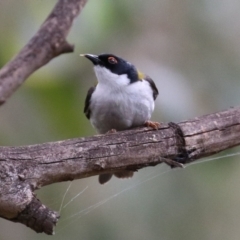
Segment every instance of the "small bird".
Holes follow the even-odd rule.
[[[94,69],[98,82],[96,86],[90,88],[88,91],[85,102],[84,113],[98,133],[102,134],[112,132],[124,130],[145,125],[158,130],[160,123],[150,121],[151,116],[155,106],[154,102],[158,95],[158,90],[153,80],[148,76],[137,70],[135,66],[129,62],[112,54],[102,54],[98,55],[86,54],[82,54],[79,56],[83,56],[90,60],[94,65]],[[133,171],[124,170],[124,171],[115,172],[114,175],[119,178],[128,178],[133,176]],[[111,179],[112,173],[99,174],[99,180],[100,184],[104,184]]]

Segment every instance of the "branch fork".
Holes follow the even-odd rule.
[[[48,234],[53,234],[53,229],[59,218],[59,214],[51,210],[45,206],[35,197],[34,190],[50,184],[58,182],[84,178],[105,173],[111,173],[126,170],[137,171],[142,168],[149,166],[154,166],[164,162],[173,167],[179,167],[196,160],[238,145],[240,144],[240,107],[204,116],[176,124],[171,123],[167,124],[161,124],[160,129],[154,130],[147,128],[141,128],[109,134],[93,136],[94,137],[71,139],[63,141],[18,147],[0,147],[0,216],[15,222],[20,222],[30,227],[37,232],[44,232]]]

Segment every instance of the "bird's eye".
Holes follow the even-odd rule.
[[[108,62],[111,64],[117,64],[118,62],[116,58],[112,57],[108,57]]]

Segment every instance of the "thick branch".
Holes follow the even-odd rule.
[[[144,128],[97,136],[29,146],[17,147],[0,147],[0,215],[5,218],[14,221],[22,222],[36,231],[51,234],[54,226],[58,219],[58,214],[48,209],[35,199],[33,192],[36,189],[52,183],[88,177],[102,173],[109,172],[113,172],[125,169],[134,171],[147,166],[154,166],[165,161],[165,159],[175,159],[179,160],[183,163],[188,163],[200,158],[205,157],[240,144],[240,107],[217,113],[204,116],[177,124],[162,124],[159,130],[155,130]],[[37,209],[38,214],[32,215],[35,211],[30,209]]]
[[[21,50],[19,54],[3,67],[0,71],[0,105],[4,103],[19,86],[35,71],[47,63],[52,59],[57,56],[63,53],[73,52],[74,47],[66,41],[66,37],[72,25],[74,19],[79,13],[85,4],[87,0],[59,0],[51,13],[43,24],[39,30],[26,46]]]
[[[47,234],[52,235],[53,233],[53,226],[55,226],[59,218],[59,214],[56,212],[51,210],[43,205],[37,198],[33,197],[31,201],[23,211],[15,218],[14,218],[10,220],[14,222],[18,222],[22,223],[36,231],[38,233],[44,232]]]

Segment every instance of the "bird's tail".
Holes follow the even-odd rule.
[[[115,176],[118,178],[129,178],[133,177],[134,172],[132,171],[122,170],[124,171],[115,172],[114,175]],[[99,182],[100,184],[104,184],[109,181],[112,177],[113,174],[109,173],[104,173],[106,174],[100,174],[99,177]]]

